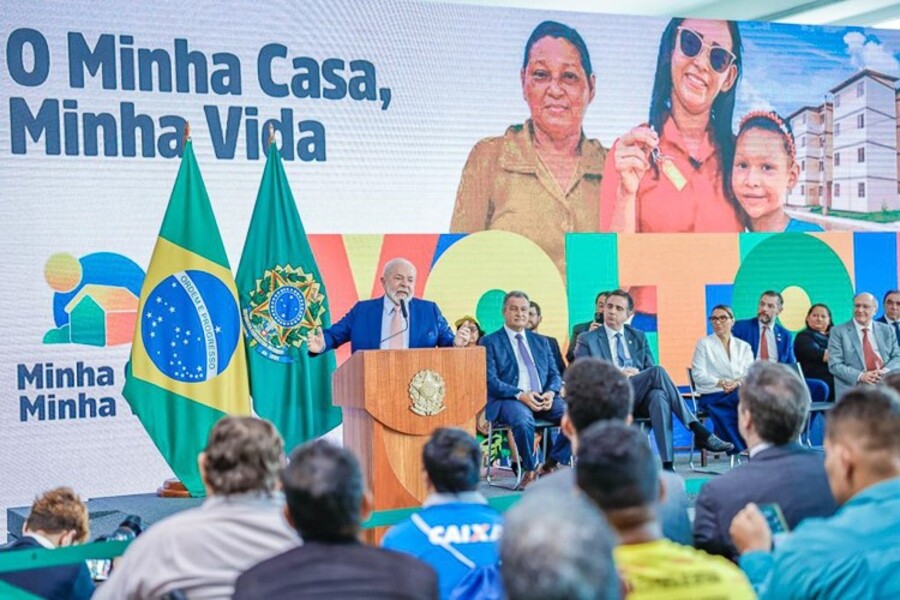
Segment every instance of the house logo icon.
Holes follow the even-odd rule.
[[[44,270],[45,280],[54,291],[53,304],[53,314],[55,326],[44,335],[43,344],[78,344],[104,347],[131,343],[135,328],[140,290],[145,275],[142,269],[128,258],[118,254],[102,252],[87,255],[79,258],[67,253],[56,253],[48,259]]]

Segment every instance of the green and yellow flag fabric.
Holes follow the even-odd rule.
[[[342,422],[340,410],[332,405],[331,375],[335,368],[334,352],[313,358],[307,356],[306,335],[313,328],[330,326],[326,292],[295,203],[276,144],[270,143],[267,160],[236,278],[246,340],[254,412],[273,422],[282,435],[288,450],[305,441],[322,435]]]
[[[123,395],[169,465],[193,496],[203,496],[204,489],[197,465],[197,455],[204,448],[210,428],[222,417],[230,414],[249,415],[250,407],[246,360],[235,284],[224,247],[192,147],[188,141],[141,292],[136,327]]]

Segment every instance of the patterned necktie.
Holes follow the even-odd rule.
[[[863,353],[865,362],[866,370],[871,371],[879,369],[883,366],[883,362],[879,356],[875,353],[868,335],[868,328],[862,328],[863,336]]]
[[[768,333],[768,325],[763,325],[761,333],[759,351],[759,360],[769,360]]]
[[[528,351],[521,333],[517,333],[515,337],[517,341],[518,349],[522,359],[526,366],[531,387],[531,391],[539,393],[539,395],[543,391],[534,361]]]
[[[390,328],[390,332],[389,349],[404,349],[405,347],[403,334],[401,333],[403,329],[403,320],[399,306],[395,306],[392,312],[392,316]]]
[[[616,343],[616,350],[617,358],[619,362],[621,368],[629,368],[633,366],[633,362],[628,358],[626,357],[622,333],[615,333]]]

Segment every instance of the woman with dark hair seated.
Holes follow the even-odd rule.
[[[831,312],[827,305],[819,303],[811,306],[806,317],[806,328],[797,334],[794,343],[794,352],[806,378],[823,380],[829,385],[829,394],[826,400],[832,403],[835,399],[835,386],[834,377],[828,369],[828,347],[830,330],[833,324]]]
[[[752,349],[748,343],[732,335],[734,317],[732,309],[725,305],[716,305],[709,318],[714,333],[699,340],[693,356],[691,371],[696,391],[700,394],[699,405],[707,410],[715,425],[715,433],[724,440],[734,444],[734,449],[729,454],[737,453],[745,449],[746,445],[739,432],[737,409],[739,397],[738,389],[754,360]]]
[[[558,22],[544,21],[536,27],[526,43],[520,75],[523,93],[531,116],[525,123],[509,127],[503,136],[483,139],[474,146],[462,172],[450,228],[450,232],[473,232],[495,230],[514,232],[531,240],[543,249],[564,276],[565,253],[564,238],[567,232],[596,232],[599,226],[600,178],[603,171],[606,151],[599,141],[586,138],[582,130],[584,115],[595,94],[595,79],[586,43],[576,30]]]

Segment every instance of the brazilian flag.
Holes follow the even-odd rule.
[[[204,448],[210,429],[223,415],[250,415],[248,378],[236,288],[227,257],[192,146],[188,141],[141,292],[136,328],[123,394],[168,464],[193,496],[205,495],[196,457]]]
[[[331,326],[326,291],[297,209],[276,144],[270,142],[266,164],[236,278],[246,339],[254,412],[273,422],[283,437],[288,449],[325,433],[342,422],[340,410],[332,405],[331,375],[335,368],[334,352],[310,359],[306,346],[306,334],[314,328]]]

